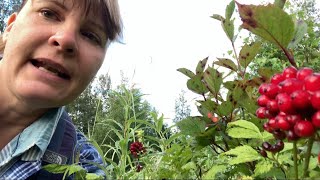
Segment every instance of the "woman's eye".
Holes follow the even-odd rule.
[[[99,45],[101,45],[101,41],[99,37],[99,36],[94,33],[86,31],[82,31],[81,34],[91,41]]]
[[[50,19],[59,20],[59,19],[56,13],[51,10],[47,9],[44,9],[40,11],[41,15],[45,17],[46,18]]]

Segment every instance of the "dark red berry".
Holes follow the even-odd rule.
[[[300,137],[309,137],[313,135],[315,131],[315,130],[311,122],[309,121],[299,121],[299,123],[298,121],[294,127],[294,130],[295,134],[299,136]]]
[[[284,142],[282,140],[278,140],[280,141],[277,141],[275,145],[277,150],[278,150],[278,152],[284,149]]]
[[[268,142],[263,142],[262,144],[262,148],[267,151],[270,151],[272,147],[270,143]]]
[[[269,125],[267,122],[263,124],[263,129],[270,133],[274,132],[273,131],[273,130]]]
[[[282,140],[286,138],[286,133],[283,131],[279,130],[275,130],[274,132],[273,130],[273,136],[276,138],[274,139]]]
[[[260,94],[261,95],[265,94],[268,84],[269,83],[264,83],[260,85],[258,91]]]
[[[298,114],[289,114],[291,115],[287,115],[286,118],[289,123],[291,126],[292,128],[298,121],[302,120],[302,117]]]
[[[302,81],[308,76],[312,74],[313,74],[313,70],[311,68],[305,67],[303,68],[302,68],[299,70],[298,71],[296,77],[298,80],[302,80]]]
[[[262,150],[261,148],[260,153],[263,157],[267,157],[267,153],[263,148]]]
[[[270,118],[268,121],[269,128],[273,130],[276,130],[277,128],[277,123],[275,119],[276,118]]]
[[[287,133],[287,139],[290,141],[294,141],[299,139],[299,136],[295,134],[294,130],[292,129],[293,130],[289,130]]]

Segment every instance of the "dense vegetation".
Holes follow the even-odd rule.
[[[275,0],[274,5],[258,6],[239,4],[232,0],[227,7],[224,15],[212,14],[212,18],[221,22],[221,26],[226,34],[226,42],[230,43],[231,50],[225,56],[215,59],[210,64],[208,56],[202,59],[196,66],[194,71],[182,67],[177,71],[187,76],[186,84],[189,90],[195,93],[197,108],[200,115],[196,116],[189,116],[190,111],[182,94],[177,102],[175,124],[171,127],[166,127],[163,119],[149,103],[143,100],[143,95],[141,90],[129,85],[124,79],[122,85],[113,89],[110,78],[106,75],[98,77],[75,102],[67,107],[74,121],[81,130],[85,132],[89,139],[99,150],[108,165],[102,168],[111,179],[245,179],[296,179],[320,177],[320,170],[318,158],[320,150],[320,139],[317,125],[311,128],[310,120],[302,119],[304,126],[297,131],[299,138],[289,138],[289,129],[285,121],[280,125],[268,129],[266,124],[270,127],[270,116],[266,116],[266,112],[257,111],[262,104],[256,100],[262,95],[273,96],[268,94],[269,90],[259,91],[264,84],[272,83],[275,74],[280,74],[288,78],[287,73],[289,68],[299,70],[303,67],[309,67],[315,72],[320,72],[319,66],[320,58],[320,32],[319,25],[320,21],[319,10],[315,8],[315,0],[304,1],[296,0],[289,1]],[[99,178],[91,174],[86,174],[76,163],[71,166],[60,167],[53,165],[47,168],[52,171],[72,173],[76,171],[79,177]],[[238,34],[244,31],[250,32],[247,38],[239,39]],[[235,20],[242,20],[241,28],[235,27]],[[277,108],[277,114],[286,110]],[[239,43],[243,43],[240,49],[235,46]]]

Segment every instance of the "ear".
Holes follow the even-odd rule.
[[[5,43],[7,39],[9,32],[10,32],[15,21],[17,16],[17,13],[13,13],[8,19],[7,24],[7,26],[4,32],[3,37],[3,42]]]

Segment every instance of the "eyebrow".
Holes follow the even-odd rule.
[[[48,0],[46,1],[51,2],[58,6],[64,10],[68,11],[69,10],[64,4],[64,3],[59,0]],[[43,0],[37,0],[37,2],[41,2],[40,3],[45,1]]]

